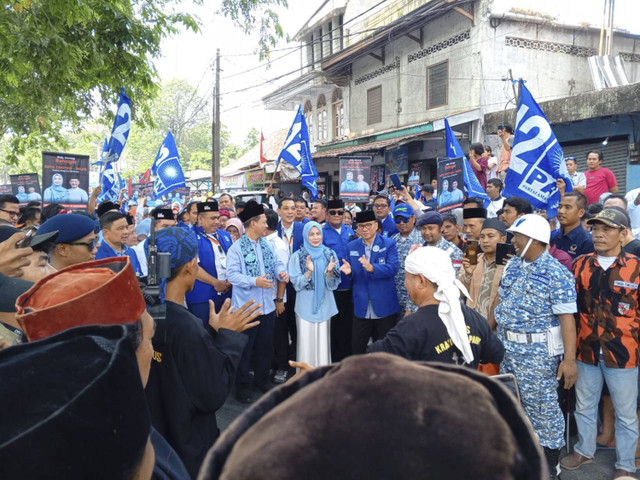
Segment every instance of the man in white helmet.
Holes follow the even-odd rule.
[[[517,256],[513,257],[506,265],[501,279],[495,311],[498,335],[505,347],[505,353],[500,372],[515,374],[520,388],[522,406],[530,419],[544,449],[549,466],[551,479],[557,478],[559,452],[564,444],[564,420],[559,406],[557,393],[558,381],[564,377],[563,387],[568,390],[577,380],[576,351],[576,328],[573,314],[577,311],[575,281],[571,273],[547,252],[550,236],[550,226],[542,216],[527,213],[515,221],[507,231],[512,233]]]

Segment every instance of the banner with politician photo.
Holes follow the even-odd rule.
[[[68,208],[87,208],[89,197],[89,169],[90,159],[89,155],[49,152],[42,152],[43,169],[42,188],[43,206],[56,203]]]
[[[419,185],[420,181],[420,175],[422,167],[422,163],[412,163],[410,166],[409,173],[410,173],[407,181],[407,185],[411,186],[415,186]]]
[[[346,202],[367,202],[371,188],[371,156],[346,156],[340,157],[339,194],[340,199]]]
[[[141,198],[145,198],[145,206],[155,206],[155,202],[153,198],[153,192],[154,182],[147,182],[145,183],[132,183],[132,194],[131,198],[139,204]]]
[[[169,205],[173,207],[176,202],[182,207],[186,199],[189,198],[190,194],[191,187],[176,187],[170,192],[160,197],[163,201],[165,205]]]
[[[10,175],[10,179],[12,188],[12,192],[18,199],[21,206],[27,204],[28,202],[35,201],[41,202],[42,198],[39,180],[37,173],[28,173],[26,174],[18,174]]]
[[[464,158],[437,158],[437,165],[438,186],[437,197],[437,208],[440,212],[462,207],[464,198],[464,187],[463,164]]]
[[[385,173],[387,182],[384,184],[388,184],[389,175],[395,173],[400,175],[408,173],[408,161],[409,155],[407,146],[400,147],[385,151]]]

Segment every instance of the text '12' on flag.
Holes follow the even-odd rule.
[[[489,205],[490,200],[484,189],[482,187],[471,167],[467,158],[450,126],[447,118],[444,119],[445,129],[446,151],[447,158],[463,158],[463,170],[464,184],[467,198],[476,197],[483,199],[485,209]]]
[[[101,184],[101,191],[97,199],[98,203],[105,201],[110,201],[114,202],[118,200],[120,188],[120,178],[119,174],[114,168],[112,163],[108,163],[105,168],[101,176],[102,181]]]
[[[152,167],[152,174],[156,177],[154,187],[154,198],[156,199],[178,187],[186,187],[184,174],[180,162],[177,147],[172,133],[169,131],[164,141],[159,150],[156,158]]]
[[[124,87],[122,87],[118,104],[118,107],[108,145],[106,162],[117,162],[120,158],[128,138],[131,124],[131,116],[130,99],[125,93]]]
[[[546,117],[534,99],[522,80],[520,80],[520,96],[518,105],[514,139],[509,168],[506,175],[504,193],[505,197],[514,196],[525,198],[536,208],[546,210],[549,218],[556,216],[560,198],[560,193],[556,185],[557,178],[564,178],[567,192],[571,191],[572,186],[565,163],[562,149],[556,138]]]
[[[302,185],[309,189],[312,199],[315,200],[318,194],[317,185],[318,174],[311,156],[308,129],[302,108],[299,104],[298,110],[293,123],[289,131],[283,148],[277,160],[276,164],[283,160],[293,166],[300,173]]]

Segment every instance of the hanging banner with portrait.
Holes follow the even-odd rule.
[[[419,185],[420,181],[420,175],[422,167],[422,163],[410,163],[409,176],[407,182],[407,186],[415,186]]]
[[[437,195],[437,209],[441,212],[451,210],[462,206],[464,198],[464,186],[463,165],[464,157],[458,158],[437,158],[437,165],[438,186]]]
[[[53,203],[60,204],[66,208],[81,209],[87,208],[89,197],[89,167],[90,159],[89,155],[72,154],[68,153],[42,152],[43,170],[42,186],[43,192],[43,206]]]
[[[12,188],[12,192],[18,199],[21,206],[25,205],[31,201],[42,201],[39,179],[37,173],[29,173],[27,174],[20,174],[10,175],[10,179]]]
[[[346,202],[368,202],[371,185],[371,156],[345,156],[340,158],[339,193],[339,198]]]

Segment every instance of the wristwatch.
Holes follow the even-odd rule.
[[[274,301],[280,303],[284,302],[284,299],[280,297],[276,298],[275,297]]]

